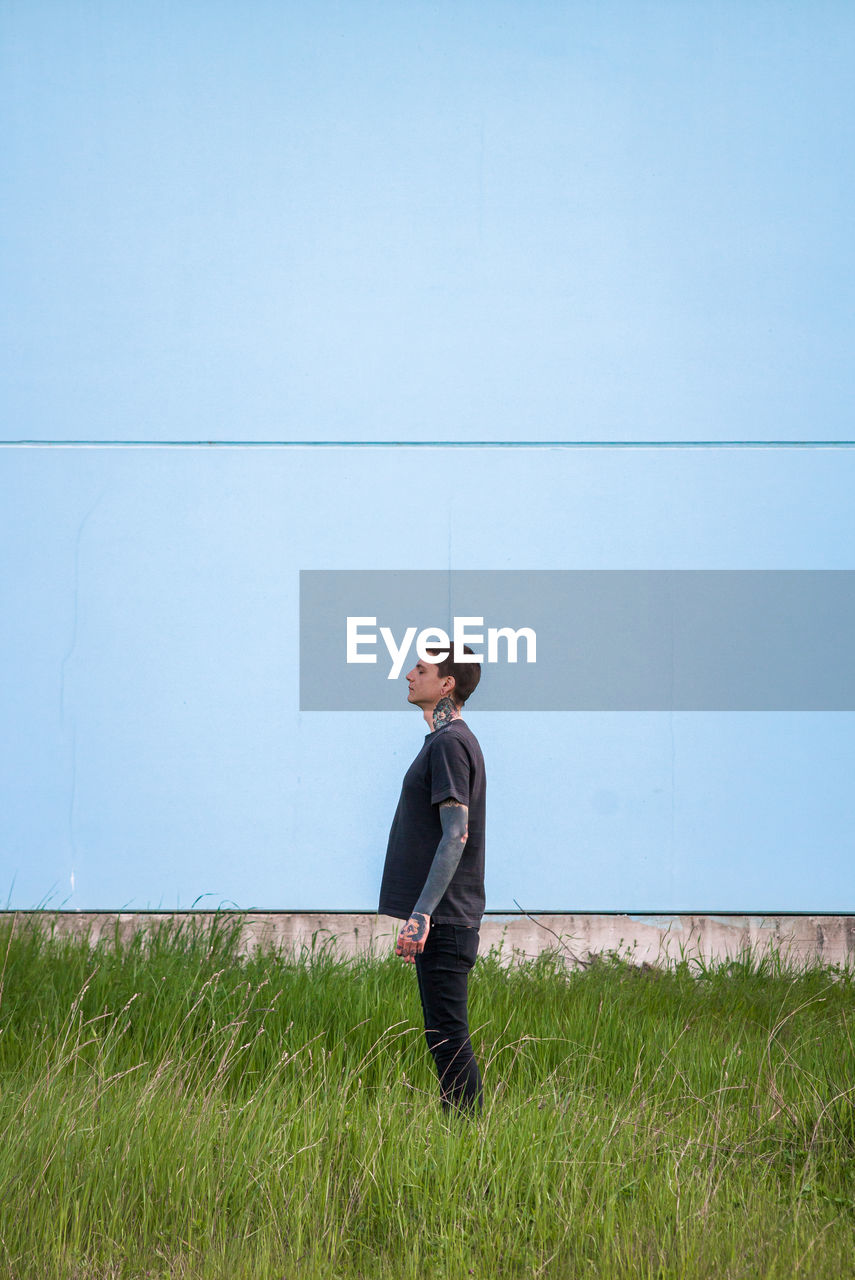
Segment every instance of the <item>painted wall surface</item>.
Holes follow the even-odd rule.
[[[855,569],[853,170],[855,12],[849,4],[636,3],[229,3],[50,2],[3,8],[0,89],[4,116],[0,509],[0,904],[88,909],[209,906],[374,910],[388,829],[402,777],[426,727],[402,694],[400,713],[300,712],[298,696],[298,594],[300,569]],[[488,908],[542,910],[853,912],[853,713],[479,713],[476,694],[467,713],[489,764]]]
[[[388,830],[404,771],[421,744],[426,726],[401,687],[400,713],[299,712],[298,593],[300,568],[851,568],[855,538],[855,449],[269,448],[210,449],[30,447],[3,451],[3,745],[0,773],[4,896],[15,877],[12,904],[30,907],[50,892],[70,906],[189,906],[199,896],[247,907],[372,909],[376,898]],[[488,906],[561,910],[853,910],[854,713],[481,713],[475,692],[466,714],[489,763]]]
[[[782,5],[778,0],[364,0],[346,5],[335,0],[104,0],[37,0],[2,6],[3,214],[6,259],[3,439],[194,440],[521,440],[846,439],[851,433],[855,80],[855,12],[847,0]]]

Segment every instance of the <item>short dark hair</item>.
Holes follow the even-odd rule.
[[[444,649],[431,649],[426,651],[431,658],[442,657],[441,661],[436,664],[440,678],[452,676],[456,682],[451,695],[457,706],[463,706],[478,684],[481,676],[481,664],[476,662],[461,663],[452,661],[452,652]],[[464,645],[463,652],[472,655],[473,651],[468,645]]]

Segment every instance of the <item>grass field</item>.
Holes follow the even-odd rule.
[[[493,954],[481,956],[470,978],[470,1024],[485,1083],[485,1113],[478,1121],[443,1117],[423,1033],[414,971],[394,956],[346,964],[317,949],[290,961],[269,951],[243,960],[236,951],[239,922],[227,916],[208,929],[172,923],[156,934],[103,948],[52,937],[37,921],[0,920],[0,1275],[11,1280],[105,1280],[109,1277],[347,1278],[482,1277],[847,1277],[855,1274],[855,1048],[855,974],[837,969],[790,969],[772,958],[707,967],[688,959],[669,971],[634,968],[616,956],[568,973],[556,952],[504,969]]]

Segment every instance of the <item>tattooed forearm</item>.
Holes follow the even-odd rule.
[[[440,698],[435,707],[432,714],[434,730],[438,729],[456,719],[460,718],[460,712],[450,695]]]
[[[423,913],[430,916],[448,887],[460,861],[468,836],[468,806],[450,798],[439,805],[442,835],[422,892],[412,914]]]

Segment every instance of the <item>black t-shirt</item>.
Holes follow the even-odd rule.
[[[448,887],[430,919],[479,927],[485,904],[484,869],[486,781],[483,757],[477,739],[463,719],[456,719],[425,736],[424,744],[406,773],[388,841],[378,911],[383,914],[408,919],[422,891],[442,835],[439,804],[450,797],[468,806],[468,837],[460,861]]]

